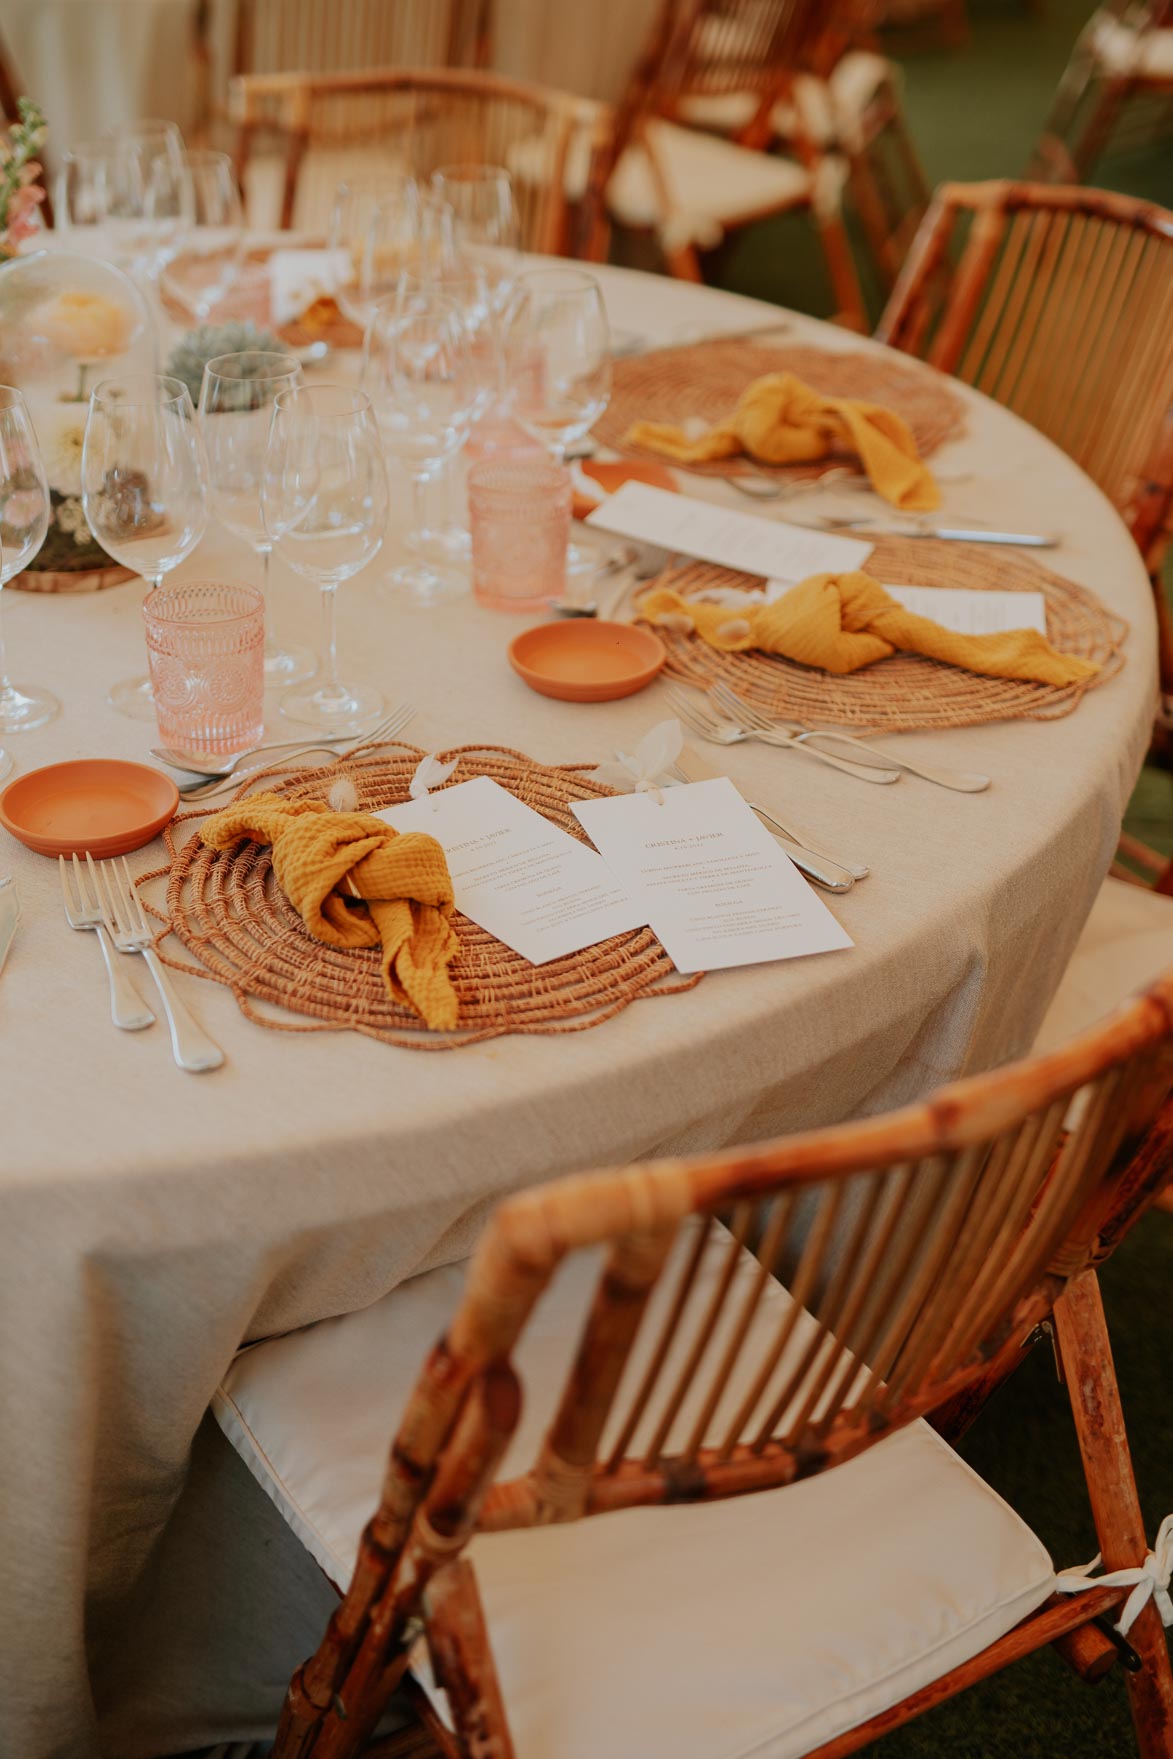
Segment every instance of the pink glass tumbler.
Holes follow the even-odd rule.
[[[195,582],[156,588],[143,603],[150,675],[161,741],[164,745],[204,755],[229,755],[257,744],[263,736],[264,664],[264,601],[260,592],[245,585]]]
[[[563,596],[573,488],[567,471],[547,457],[503,455],[478,462],[469,470],[467,484],[472,546],[472,577],[476,600],[489,608],[530,613],[543,609],[550,599]]]

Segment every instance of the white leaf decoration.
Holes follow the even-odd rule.
[[[615,760],[605,763],[592,772],[593,779],[622,792],[651,792],[659,801],[663,786],[674,785],[676,779],[670,773],[684,745],[683,729],[678,719],[672,718],[656,725],[640,741],[632,754],[617,752]]]
[[[429,753],[421,760],[414,773],[409,788],[409,794],[412,799],[421,799],[426,797],[431,789],[442,785],[452,774],[457,766],[459,758],[444,763],[435,754]]]

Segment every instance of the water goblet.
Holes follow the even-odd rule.
[[[202,441],[188,389],[180,380],[162,375],[136,375],[99,382],[91,394],[82,453],[82,504],[93,537],[116,560],[156,586],[193,551],[203,535],[207,524],[207,467]],[[141,676],[114,684],[107,700],[120,712],[137,719],[154,719],[154,706],[149,677]]]
[[[51,506],[49,490],[36,437],[23,395],[14,388],[0,385],[0,600],[6,583],[34,559],[47,535]],[[19,733],[41,726],[57,713],[60,705],[55,697],[43,688],[14,684],[8,676],[2,630],[0,625],[0,733]],[[11,758],[0,748],[0,777],[11,769]]]
[[[466,334],[456,304],[431,291],[401,307],[398,297],[377,307],[368,329],[362,380],[371,394],[385,447],[404,462],[412,483],[412,527],[407,546],[418,551],[426,524],[426,485],[466,441],[477,396]],[[389,586],[405,587],[420,604],[431,605],[470,590],[467,578],[452,570],[438,568],[422,558],[397,566],[388,577]]]
[[[308,647],[287,645],[279,638],[270,589],[272,542],[264,522],[261,501],[266,456],[274,406],[279,393],[301,384],[301,368],[294,355],[253,350],[214,357],[205,365],[198,406],[207,461],[211,510],[229,530],[246,541],[261,561],[261,591],[265,601],[268,632],[263,653],[266,682],[292,685],[313,676],[317,658]]]
[[[323,669],[316,680],[285,692],[280,708],[289,717],[336,733],[363,732],[385,704],[381,692],[372,685],[342,680],[337,665],[336,600],[340,582],[354,576],[374,558],[383,543],[389,500],[387,477],[378,428],[367,394],[348,386],[324,384],[289,388],[276,394],[262,492],[264,525],[277,552],[295,572],[318,583],[323,607]]]

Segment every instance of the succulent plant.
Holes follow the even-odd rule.
[[[284,344],[272,333],[261,329],[250,320],[201,327],[186,334],[170,355],[165,372],[183,381],[189,389],[194,405],[198,403],[205,363],[219,355],[252,351],[289,352]]]

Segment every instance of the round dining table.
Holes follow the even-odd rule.
[[[20,1759],[143,1759],[271,1730],[289,1669],[314,1645],[333,1597],[204,1413],[220,1378],[241,1345],[371,1304],[404,1279],[467,1254],[491,1207],[508,1192],[571,1171],[747,1141],[891,1108],[1028,1049],[1106,871],[1150,732],[1155,695],[1155,621],[1144,566],[1116,510],[1066,455],[1007,411],[961,386],[966,428],[937,453],[948,515],[1059,537],[1045,561],[1128,622],[1124,666],[1066,717],[886,736],[884,743],[926,761],[989,774],[986,793],[955,794],[906,774],[896,786],[870,786],[792,751],[751,743],[705,752],[747,795],[871,866],[870,876],[829,904],[855,944],[847,951],[713,973],[688,992],[639,1001],[590,1030],[497,1038],[441,1053],[396,1047],[345,1031],[277,1032],[249,1021],[227,987],[177,975],[184,999],[227,1054],[216,1072],[191,1075],[173,1065],[164,1030],[116,1032],[95,938],[66,927],[56,865],[0,835],[0,872],[16,876],[24,915],[0,983],[0,1555],[0,1750]],[[402,492],[383,553],[340,593],[342,666],[416,709],[402,737],[425,750],[499,744],[546,763],[606,761],[668,715],[661,682],[618,703],[572,704],[533,694],[507,664],[506,646],[526,621],[459,598],[428,609],[382,588],[407,516]],[[8,744],[20,768],[94,755],[146,759],[156,731],[107,707],[108,685],[144,666],[141,580],[90,595],[3,594],[11,673],[52,689],[64,705],[57,720]],[[877,346],[845,331],[714,289],[599,267],[611,324],[629,346],[654,346],[785,321],[786,338],[836,351]],[[181,574],[252,580],[257,563],[245,546],[214,525]],[[276,563],[272,586],[286,631],[313,641],[315,591]],[[680,475],[683,488],[771,518],[802,504],[748,503],[719,481]],[[340,354],[316,376],[354,379],[357,357]],[[136,874],[161,864],[158,841],[129,858]],[[268,737],[296,734],[270,703]],[[401,1349],[419,1358],[431,1340],[410,1335]],[[991,581],[1003,552],[987,550]]]

